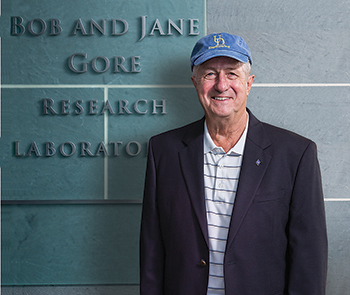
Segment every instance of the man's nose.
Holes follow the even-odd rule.
[[[222,93],[223,92],[224,92],[229,88],[229,84],[228,80],[226,76],[222,74],[218,75],[215,85],[216,90]]]

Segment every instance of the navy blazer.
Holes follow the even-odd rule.
[[[321,184],[321,179],[315,143],[296,134],[259,121],[249,112],[249,125],[238,187],[229,230],[224,261],[224,270],[226,295],[324,295],[327,265],[327,242],[324,203]],[[140,283],[141,295],[205,295],[207,291],[209,264],[208,236],[205,201],[203,169],[203,145],[204,119],[185,126],[153,137],[150,141],[144,195],[140,243]]]

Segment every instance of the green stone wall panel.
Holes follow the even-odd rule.
[[[97,284],[115,284],[119,283],[130,284],[138,282],[138,242],[139,222],[141,211],[139,205],[42,205],[36,206],[30,205],[12,206],[2,206],[2,244],[1,259],[2,285],[52,285]]]
[[[70,114],[66,115],[43,115],[43,99],[49,98],[54,100],[53,109],[59,112],[60,108],[58,103],[63,100],[84,100],[88,97],[92,99],[103,101],[103,91],[99,89],[2,89],[2,136],[0,142],[0,147],[3,152],[2,165],[2,200],[16,200],[77,199],[90,199],[103,197],[103,181],[104,163],[102,157],[80,157],[80,142],[89,142],[98,144],[104,140],[104,117],[100,115],[89,115],[85,113],[81,115]],[[72,142],[76,147],[76,151],[71,157],[64,157],[60,151],[60,146],[66,142]],[[46,142],[53,142],[56,153],[49,157],[45,156],[46,152]],[[65,144],[64,154],[71,154],[71,145]],[[35,141],[38,151],[30,149]],[[16,145],[17,141],[17,153],[21,156],[16,156]]]
[[[190,78],[191,74],[189,56],[194,43],[205,32],[204,1],[180,2],[166,4],[147,1],[102,1],[97,2],[75,1],[62,1],[58,4],[54,1],[41,1],[34,3],[18,1],[2,1],[2,13],[0,20],[2,67],[2,132],[0,147],[4,154],[2,161],[2,200],[74,200],[111,198],[116,199],[141,199],[147,150],[147,141],[153,134],[188,123],[202,116]],[[87,72],[75,73],[68,66],[68,58],[75,53],[87,53]],[[113,36],[113,19],[120,19],[128,24],[128,32],[119,36]],[[43,114],[43,99],[54,100],[53,109],[59,114]],[[114,72],[116,55],[125,58],[125,69],[130,72]],[[153,99],[156,104],[166,101],[166,114],[152,114]],[[105,65],[102,57],[108,58],[111,67],[105,72],[97,73],[92,68],[92,59],[100,57],[94,66],[101,71]],[[45,156],[47,142],[53,142],[57,153],[51,157]],[[52,22],[56,18],[62,31],[55,36],[51,35]],[[70,153],[70,141],[77,148],[73,156],[65,157],[59,147],[64,144],[64,153]],[[132,72],[129,59],[134,56],[140,56],[139,65],[135,65],[136,72]],[[78,56],[74,60],[74,67],[81,71],[84,58]],[[92,110],[98,114],[89,114],[89,104],[92,100],[97,107]],[[125,28],[121,21],[117,21],[116,32],[121,32]],[[81,147],[91,143],[90,152],[81,152]],[[139,149],[139,142],[143,150],[135,156],[131,155]],[[139,100],[139,112],[134,110],[134,104]],[[34,141],[38,148],[38,152],[32,150]],[[41,34],[44,22],[48,28]],[[103,34],[98,30],[97,25],[104,29]],[[98,24],[91,29],[91,22]],[[121,112],[120,104],[126,106]],[[118,144],[118,152],[113,148]],[[64,101],[67,106],[62,110]],[[101,142],[107,150],[102,149]],[[182,29],[181,34],[176,27]]]
[[[183,125],[203,116],[190,80],[190,52],[197,39],[205,34],[205,1],[178,1],[174,2],[140,1],[67,1],[44,1],[2,0],[1,5],[0,27],[1,45],[1,126],[0,151],[2,215],[1,219],[1,283],[6,286],[34,286],[138,284],[138,242],[142,195],[148,140],[154,134]],[[120,36],[112,36],[112,19],[124,19],[128,24],[128,32]],[[11,35],[11,17],[22,17],[26,32],[19,36]],[[86,61],[82,56],[74,58],[74,66],[78,71],[83,69],[81,62],[87,61],[87,72],[77,74],[69,66],[69,57],[77,53],[87,54]],[[53,109],[59,114],[44,114],[43,102],[45,98],[54,101]],[[60,20],[61,33],[55,36],[50,35],[52,18]],[[114,72],[116,55],[125,58],[125,71]],[[167,112],[153,114],[153,99],[159,105],[164,99]],[[105,33],[101,34],[95,27],[93,36],[89,33],[92,20],[102,27],[105,18]],[[179,28],[183,19],[183,34],[172,28],[172,35],[167,34],[170,20]],[[56,155],[46,156],[46,142],[54,143]],[[83,36],[81,29],[72,35],[79,18],[89,36]],[[81,154],[81,142],[91,143],[90,153]],[[73,142],[77,150],[70,157],[68,142]],[[190,35],[190,19],[195,20],[194,34]],[[38,34],[42,28],[40,20],[48,25],[44,34]],[[41,155],[30,149],[34,141]],[[101,73],[105,65],[107,58],[110,63],[109,69]],[[97,106],[92,109],[95,114],[89,112],[91,100]],[[65,156],[59,151],[62,144],[66,145]],[[135,67],[133,73],[130,61],[135,56]],[[111,141],[119,142],[117,153]],[[30,23],[33,19],[32,31],[39,36],[30,33]],[[118,21],[117,31],[124,29]],[[98,56],[94,71],[92,63]],[[149,35],[155,25],[154,35]],[[67,105],[62,111],[62,102]],[[138,154],[138,143],[142,147]],[[102,142],[107,150],[101,149]],[[84,113],[77,105],[84,107]],[[118,108],[121,102],[125,108]]]
[[[159,84],[188,83],[187,78],[190,74],[189,59],[189,52],[199,36],[204,34],[204,1],[179,1],[168,3],[153,1],[72,1],[66,0],[58,2],[51,0],[34,3],[29,1],[8,1],[3,1],[2,7],[1,26],[3,66],[3,84],[140,84]],[[115,56],[122,56],[126,59],[125,68],[130,71],[130,57],[139,55],[141,73],[114,73],[113,61]],[[87,59],[83,61],[89,62],[88,71],[82,74],[73,73],[68,66],[68,58],[75,53],[87,53]],[[107,57],[111,62],[111,66],[105,73],[97,74],[92,70],[91,61],[98,56]],[[28,24],[31,20],[41,18],[47,25],[46,31],[39,36],[35,36],[29,32]],[[11,35],[11,20],[12,16],[19,16],[23,18],[24,33],[19,36]],[[128,24],[128,31],[120,36],[113,36],[113,19],[124,19]],[[60,20],[61,33],[54,36],[50,35],[52,18]],[[182,35],[175,29],[168,30],[169,18],[179,27],[183,18]],[[42,25],[37,19],[32,26],[35,33],[39,34],[43,29]],[[199,27],[194,28],[194,32],[200,35],[190,35],[190,19],[196,19],[200,21],[193,23]],[[96,28],[90,29],[91,20],[95,21],[104,31],[104,35]],[[121,33],[125,28],[121,21],[117,21],[116,32]],[[75,31],[79,18],[87,35],[83,35],[81,26]],[[144,16],[145,22],[144,28],[145,38],[139,41],[142,37],[142,20]],[[80,63],[83,59],[75,58],[76,66],[80,70]],[[149,36],[157,19],[159,20],[153,35]],[[99,69],[103,69],[105,65],[98,65]]]
[[[108,100],[110,107],[106,108],[103,89],[98,88],[66,89],[7,89],[2,90],[3,132],[0,144],[4,153],[2,175],[2,200],[47,200],[102,199],[106,196],[113,199],[141,199],[142,193],[148,139],[153,135],[188,123],[194,119],[199,119],[203,114],[193,88],[117,89],[108,89]],[[46,142],[52,142],[55,154],[51,157],[46,156]],[[83,145],[92,144],[88,150],[94,155],[80,151]],[[75,111],[82,111],[75,106],[77,100],[84,109],[83,114],[76,114]],[[70,114],[62,115],[62,103],[71,106],[65,110]],[[94,114],[89,114],[91,100],[97,107],[93,109]],[[73,156],[68,156],[71,152],[71,143],[77,148]],[[52,109],[44,108],[44,102],[51,98],[47,103]],[[135,110],[135,103],[142,100],[137,106],[138,114]],[[103,141],[106,151],[99,148]],[[108,186],[104,185],[104,178],[108,178]],[[59,149],[64,145],[63,155]],[[119,112],[119,106],[125,107]],[[43,115],[44,109],[49,114]],[[32,147],[35,142],[37,150]],[[58,113],[53,115],[52,110]],[[52,153],[51,149],[47,152]]]

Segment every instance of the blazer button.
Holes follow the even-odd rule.
[[[207,262],[203,259],[200,260],[200,265],[204,267],[205,266],[207,265]]]

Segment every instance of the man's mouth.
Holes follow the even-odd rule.
[[[215,100],[222,101],[230,99],[229,97],[211,97]]]

